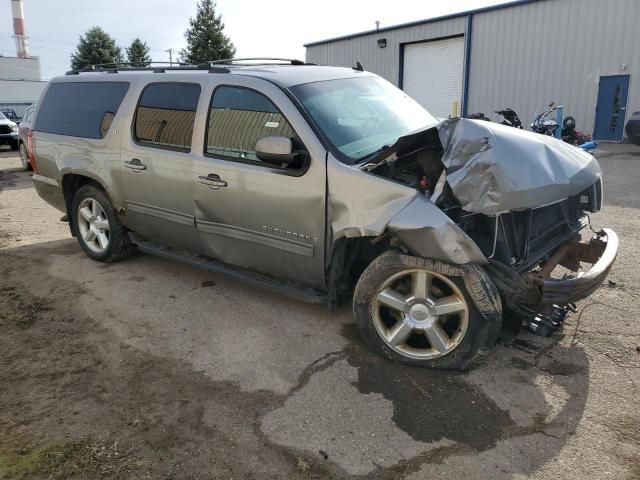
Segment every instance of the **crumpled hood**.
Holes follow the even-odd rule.
[[[596,182],[601,176],[601,170],[595,157],[558,139],[490,122],[464,119],[445,120],[436,126],[444,151],[442,160],[447,172],[447,179],[456,197],[466,211],[488,214],[531,208],[549,204],[579,193]]]
[[[582,192],[601,178],[601,170],[596,159],[591,155],[558,139],[490,122],[457,118],[442,121],[433,127],[401,138],[388,150],[382,153],[373,163],[389,162],[425,143],[437,133],[444,151],[442,159],[447,175],[447,180],[455,197],[466,211],[491,215],[543,206]]]

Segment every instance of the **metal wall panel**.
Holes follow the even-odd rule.
[[[356,61],[360,61],[366,70],[376,73],[398,86],[399,82],[401,57],[401,44],[421,41],[464,34],[465,28],[465,16],[398,29],[372,33],[368,35],[306,47],[306,61],[324,65],[355,66]],[[377,40],[385,37],[387,44],[386,48],[379,48]]]
[[[483,112],[493,119],[499,119],[492,111],[508,107],[513,108],[519,115],[525,126],[552,101],[565,107],[565,115],[575,116],[578,130],[593,134],[598,88],[600,76],[619,74],[631,74],[627,119],[632,111],[640,109],[640,2],[636,0],[548,0],[474,15],[473,20],[468,112]]]

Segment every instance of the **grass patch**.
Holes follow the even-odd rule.
[[[64,443],[66,444],[41,447],[29,451],[22,448],[0,448],[0,478],[11,479],[23,479],[34,476],[41,476],[53,479],[64,479],[87,471],[87,446],[80,443]]]
[[[16,327],[22,329],[27,329],[33,326],[41,312],[48,310],[48,308],[43,302],[36,300],[29,302],[24,301],[17,288],[12,286],[0,287],[0,326]]]
[[[65,480],[71,478],[122,479],[130,470],[126,453],[117,451],[115,443],[111,448],[98,445],[93,445],[86,441],[66,442],[58,444],[40,445],[30,445],[23,440],[23,436],[16,432],[15,428],[3,428],[0,422],[0,480],[21,480],[33,478],[45,478],[51,480]]]

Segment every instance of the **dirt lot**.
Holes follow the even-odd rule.
[[[28,173],[19,171],[19,161],[10,151],[0,151],[0,478],[185,479],[437,478],[494,479],[640,479],[640,470],[640,178],[640,148],[612,145],[600,153],[605,174],[606,209],[592,219],[595,226],[611,226],[621,235],[621,251],[610,281],[568,319],[563,332],[548,340],[523,333],[513,346],[499,345],[485,365],[464,375],[401,367],[367,352],[355,333],[349,308],[330,314],[317,307],[266,294],[219,276],[142,254],[116,265],[93,263],[81,251],[57,212],[36,196]]]

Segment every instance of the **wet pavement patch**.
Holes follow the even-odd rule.
[[[358,369],[358,379],[355,385],[362,394],[378,393],[393,403],[393,423],[415,440],[429,443],[445,439],[463,443],[479,450],[484,450],[495,446],[506,430],[514,424],[508,412],[499,408],[495,403],[476,387],[468,384],[464,378],[464,373],[448,372],[407,366],[392,362],[368,351],[359,339],[354,325],[347,325],[344,334],[354,340],[348,348],[346,360],[352,366]]]

